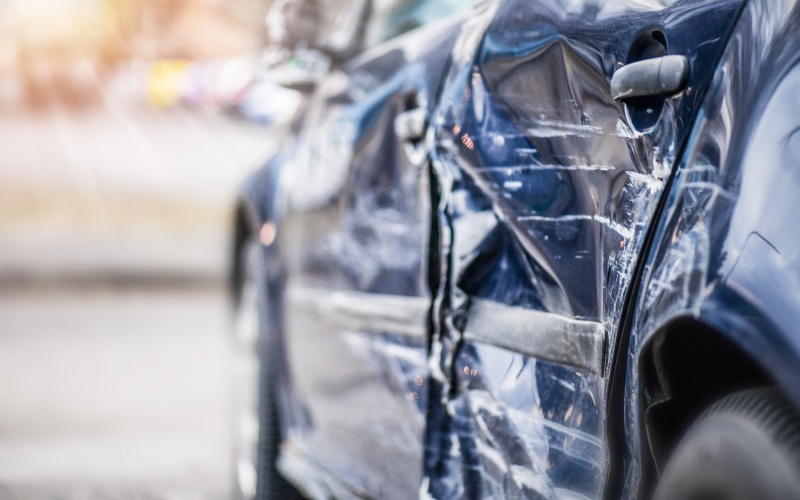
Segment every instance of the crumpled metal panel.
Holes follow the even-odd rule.
[[[288,365],[282,404],[288,429],[284,458],[309,457],[360,495],[409,497],[422,473],[418,494],[440,497],[598,498],[609,463],[604,424],[607,384],[624,301],[658,199],[705,95],[707,84],[742,0],[546,1],[480,1],[468,21],[437,31],[418,32],[339,67],[308,103],[303,124],[278,158],[282,180],[272,210],[253,210],[276,219],[279,237],[269,251],[280,254],[282,266],[275,279],[288,287],[286,314]],[[624,106],[610,99],[608,83],[641,31],[663,29],[671,52],[689,55],[693,66],[686,92],[666,100],[659,121],[645,131],[632,128]],[[409,161],[406,148],[393,133],[394,119],[414,101],[432,113],[425,144],[432,149],[431,197],[428,192],[428,167]],[[703,259],[710,232],[688,232],[663,264],[687,270]],[[697,189],[718,181],[700,166],[695,178]],[[697,194],[686,207],[700,214],[709,194]],[[311,308],[291,298],[304,290],[313,290]],[[429,197],[433,203],[430,254],[427,245]],[[431,301],[431,317],[423,317],[420,301]],[[522,323],[491,322],[498,313]],[[636,466],[629,469],[630,483],[636,485]],[[559,342],[547,342],[560,332],[568,335]],[[382,296],[370,309],[368,295]],[[418,469],[424,443],[424,471]],[[419,336],[426,325],[431,339]],[[771,27],[782,22],[770,15]]]
[[[594,498],[603,479],[605,457],[602,439],[602,416],[599,405],[602,401],[602,383],[596,374],[528,357],[491,346],[467,343],[460,350],[456,364],[460,377],[459,392],[463,393],[471,416],[466,432],[459,434],[459,446],[473,455],[481,465],[481,496],[494,498]]]
[[[746,352],[781,384],[786,393],[800,403],[800,383],[796,374],[800,351],[800,338],[797,334],[800,312],[797,301],[800,296],[800,234],[795,230],[800,209],[798,166],[800,162],[800,100],[800,3],[794,0],[750,0],[742,13],[708,92],[676,172],[645,266],[627,356],[627,387],[625,404],[626,476],[624,498],[634,498],[638,493],[641,457],[650,455],[647,443],[642,442],[643,411],[653,402],[644,394],[640,365],[644,348],[659,330],[677,318],[690,317],[715,328]]]
[[[442,270],[434,312],[439,328],[433,337],[433,359],[440,369],[436,386],[431,386],[431,403],[442,402],[441,428],[428,433],[427,488],[436,498],[502,496],[530,498],[596,497],[601,494],[607,461],[603,425],[585,433],[575,421],[561,422],[557,431],[540,421],[536,426],[527,420],[546,413],[541,401],[524,411],[513,411],[516,397],[483,388],[472,376],[473,368],[482,373],[486,359],[515,356],[535,367],[532,385],[544,384],[548,367],[563,384],[548,385],[549,396],[575,402],[574,381],[561,369],[579,373],[592,388],[600,422],[606,398],[604,381],[614,357],[607,349],[596,364],[576,356],[568,339],[560,349],[538,341],[533,327],[529,339],[499,330],[478,336],[469,325],[492,329],[491,320],[475,322],[472,303],[492,303],[562,318],[553,324],[567,335],[575,321],[599,325],[598,341],[607,347],[615,344],[624,302],[643,242],[667,178],[707,87],[709,72],[718,60],[727,33],[739,10],[742,1],[609,3],[508,1],[484,3],[463,29],[454,53],[454,61],[433,119],[434,168],[440,197],[439,222]],[[665,101],[660,120],[650,129],[632,129],[625,107],[610,98],[609,81],[616,67],[626,61],[628,51],[644,27],[660,27],[666,34],[671,52],[690,55],[694,64],[687,92]],[[581,445],[564,452],[563,441],[546,433],[581,437]],[[514,455],[515,443],[530,444],[529,462]],[[516,383],[500,376],[493,384]],[[466,373],[462,359],[472,360]],[[529,353],[527,359],[511,351]]]

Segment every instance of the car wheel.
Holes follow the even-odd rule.
[[[276,466],[280,440],[280,433],[273,372],[274,366],[270,358],[274,353],[268,325],[263,313],[267,308],[262,256],[258,244],[254,241],[248,241],[242,247],[239,261],[241,265],[241,280],[234,322],[234,375],[233,379],[234,409],[233,422],[234,498],[262,500],[273,498],[290,498],[298,496],[278,472]]]
[[[778,500],[800,498],[800,417],[789,401],[775,389],[752,389],[727,396],[711,406],[694,424],[676,448],[665,469],[654,496],[654,500]]]

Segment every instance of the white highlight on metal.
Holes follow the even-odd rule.
[[[465,333],[466,340],[482,342],[536,358],[586,369],[596,373],[601,373],[604,353],[605,329],[602,323],[575,319],[552,313],[507,305],[488,300],[473,299],[470,305]]]
[[[314,317],[322,322],[355,331],[378,333],[382,332],[415,337],[424,337],[427,330],[427,321],[430,304],[429,298],[348,291],[338,291],[297,287],[290,287],[288,295],[290,306]]]

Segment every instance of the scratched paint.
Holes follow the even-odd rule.
[[[800,129],[800,110],[796,96],[800,87],[800,45],[796,36],[800,25],[800,4],[795,1],[753,1],[748,2],[727,47],[680,162],[645,267],[627,357],[627,386],[625,402],[625,432],[627,461],[624,498],[636,498],[641,472],[639,457],[649,458],[655,454],[647,441],[641,441],[644,412],[652,402],[643,397],[643,376],[640,369],[646,347],[675,319],[688,317],[712,327],[750,355],[796,401],[800,401],[796,369],[800,346],[796,333],[798,318],[796,278],[800,269],[796,215],[798,211],[798,155],[790,146],[793,135]]]
[[[473,13],[442,29],[422,30],[337,65],[309,100],[305,113],[267,173],[271,192],[252,185],[246,196],[259,227],[275,221],[276,235],[264,252],[273,259],[276,288],[298,286],[322,289],[340,297],[349,292],[429,300],[426,337],[412,341],[382,328],[352,328],[329,324],[278,303],[273,312],[286,315],[287,373],[283,380],[284,470],[316,496],[332,495],[337,479],[357,495],[448,498],[600,498],[611,461],[607,431],[608,390],[621,316],[653,214],[703,101],[708,83],[742,1],[738,0],[613,0],[599,4],[595,0],[477,1]],[[518,317],[561,318],[552,325],[592,325],[604,350],[591,370],[557,359],[577,343],[566,341],[539,358],[533,341],[524,355],[465,338],[478,301],[540,313]],[[620,104],[609,97],[609,79],[630,57],[638,36],[648,29],[662,29],[670,53],[685,54],[693,61],[686,91],[657,105]],[[714,225],[693,221],[674,233],[671,250],[651,276],[647,308],[669,307],[661,298],[681,287],[696,290],[684,271],[707,272]],[[735,200],[737,190],[720,182],[713,153],[685,169],[683,205],[699,218],[708,206]],[[412,146],[430,153],[430,165],[412,159],[392,128],[398,115],[416,105],[428,112],[427,136]],[[737,279],[752,253],[768,254],[770,240],[751,235],[736,249],[743,257],[730,273]],[[638,430],[632,392],[624,437],[633,451]],[[624,484],[636,488],[639,459],[632,450]],[[780,21],[769,15],[767,29],[779,29]],[[321,476],[327,487],[314,489],[313,483]],[[273,197],[275,176],[283,182]],[[800,141],[788,138],[788,152]]]
[[[430,490],[441,496],[545,498],[595,498],[601,495],[608,459],[603,425],[584,431],[575,419],[566,419],[568,404],[558,416],[559,423],[547,420],[542,401],[515,411],[515,400],[497,388],[517,381],[513,372],[494,376],[489,390],[484,369],[502,350],[462,340],[472,297],[605,325],[607,346],[615,344],[624,303],[653,214],[678,153],[707,82],[701,79],[692,80],[693,94],[666,99],[655,124],[640,130],[631,121],[627,108],[609,97],[608,82],[638,33],[622,21],[625,10],[613,5],[593,10],[582,2],[545,2],[540,11],[532,12],[521,1],[483,4],[461,35],[455,54],[472,54],[472,58],[456,58],[433,119],[434,167],[441,188],[440,229],[448,273],[443,278],[438,342],[445,381],[440,398],[450,407],[451,431],[458,439],[439,439],[440,449],[429,440],[430,466],[460,471],[464,478],[437,481],[433,470],[429,475]],[[719,1],[713,4],[662,2],[641,5],[642,24],[662,26],[676,51],[706,50],[718,56],[722,39],[692,50],[689,33],[711,8],[721,13],[718,30],[729,29],[739,3]],[[586,393],[572,389],[573,380],[558,371],[571,368],[534,358],[514,361],[531,366],[531,393],[550,376],[560,381],[547,387],[554,396],[574,404]],[[581,373],[582,381],[591,385],[595,402],[593,422],[602,422],[605,404],[604,379],[613,360],[609,354],[600,373]],[[579,444],[565,453],[565,435]],[[527,443],[523,459],[515,450],[518,443]],[[519,37],[522,24],[531,36]]]

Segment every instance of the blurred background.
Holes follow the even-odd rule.
[[[299,105],[300,94],[272,84],[264,75],[264,51],[269,39],[265,18],[271,0],[0,0],[0,499],[56,498],[183,499],[227,498],[230,484],[229,310],[224,285],[232,209],[239,183],[271,154],[281,130]]]

